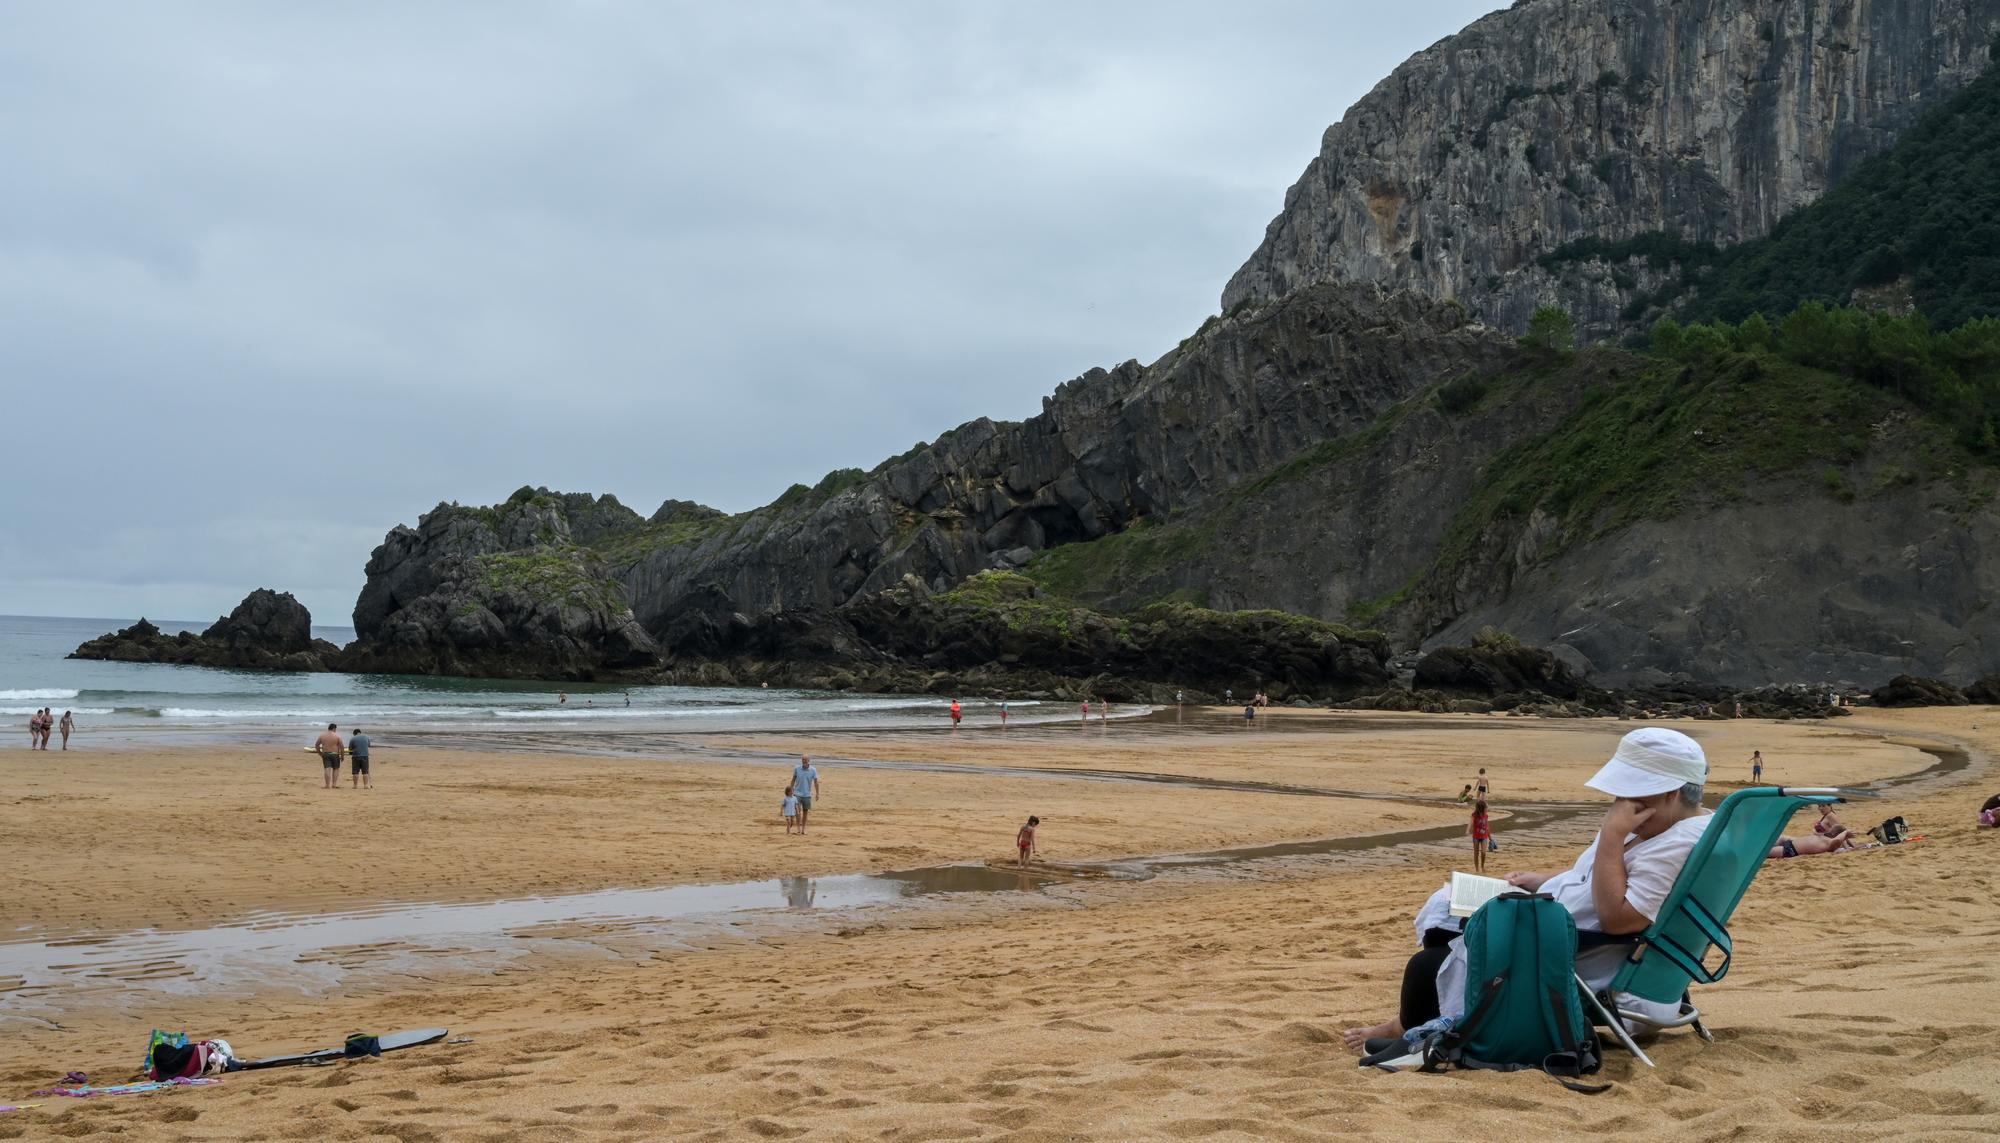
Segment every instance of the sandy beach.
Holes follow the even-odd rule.
[[[1991,1016],[1995,833],[1971,828],[2000,740],[1990,709],[1877,711],[1823,723],[1680,723],[1708,748],[1719,792],[1748,780],[1748,751],[1764,750],[1768,780],[1817,786],[1913,774],[1937,763],[1915,743],[1964,749],[1968,768],[1899,787],[1848,814],[1859,825],[1902,813],[1925,838],[1908,846],[1770,865],[1737,916],[1738,966],[1700,996],[1718,1042],[1667,1036],[1650,1071],[1611,1053],[1612,1093],[1582,1098],[1534,1075],[1361,1073],[1337,1043],[1340,1028],[1392,1012],[1414,905],[1465,856],[1447,839],[1200,867],[1137,881],[1079,882],[1036,893],[959,894],[912,906],[745,918],[731,932],[660,948],[628,934],[575,953],[372,975],[361,955],[334,989],[248,987],[184,992],[141,976],[67,998],[60,1013],[6,1021],[0,1100],[20,1100],[74,1067],[105,1083],[127,1078],[153,1026],[225,1037],[249,1055],[325,1046],[350,1031],[445,1025],[473,1039],[333,1067],[238,1074],[213,1087],[93,1101],[52,1099],[0,1117],[0,1138],[297,1139],[1417,1139],[1523,1131],[1554,1139],[1669,1130],[1689,1139],[1823,1139],[1830,1130],[1897,1139],[1991,1138],[2000,1128],[2000,1027]],[[263,910],[304,912],[975,862],[1005,853],[1020,817],[1040,812],[1051,857],[1079,861],[1455,825],[1457,787],[1487,764],[1497,806],[1591,802],[1577,785],[1631,724],[1476,718],[1336,718],[1277,712],[1265,727],[1245,732],[1222,717],[1090,728],[729,738],[730,761],[704,761],[699,745],[643,759],[397,748],[385,735],[373,792],[320,791],[316,761],[293,747],[0,754],[11,780],[0,814],[17,856],[1,874],[10,940],[227,924]],[[1504,837],[1495,870],[1566,865],[1591,835],[1586,812]],[[821,757],[829,794],[807,839],[785,837],[775,814],[789,752]],[[1210,788],[1027,771],[1110,771],[1423,797],[1426,802]],[[182,838],[200,858],[168,871],[156,854]]]

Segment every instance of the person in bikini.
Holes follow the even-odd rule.
[[[1039,823],[1039,817],[1031,815],[1017,833],[1018,865],[1024,868],[1036,853],[1035,833]]]
[[[66,751],[68,741],[75,728],[75,723],[71,712],[66,710],[60,721],[59,726],[62,742],[62,749]]]

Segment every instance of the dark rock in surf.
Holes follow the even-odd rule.
[[[290,594],[257,588],[228,615],[222,617],[199,635],[184,631],[170,637],[144,618],[130,627],[87,641],[70,654],[70,658],[278,671],[316,672],[330,670],[340,648],[311,635],[311,613]]]

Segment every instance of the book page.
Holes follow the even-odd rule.
[[[1513,888],[1505,880],[1453,871],[1450,881],[1450,914],[1459,917],[1469,917],[1488,900]]]

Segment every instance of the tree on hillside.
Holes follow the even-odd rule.
[[[1575,337],[1575,322],[1565,310],[1555,305],[1545,305],[1535,310],[1531,317],[1526,333],[1521,340],[1524,345],[1560,352],[1565,352],[1573,348]]]

